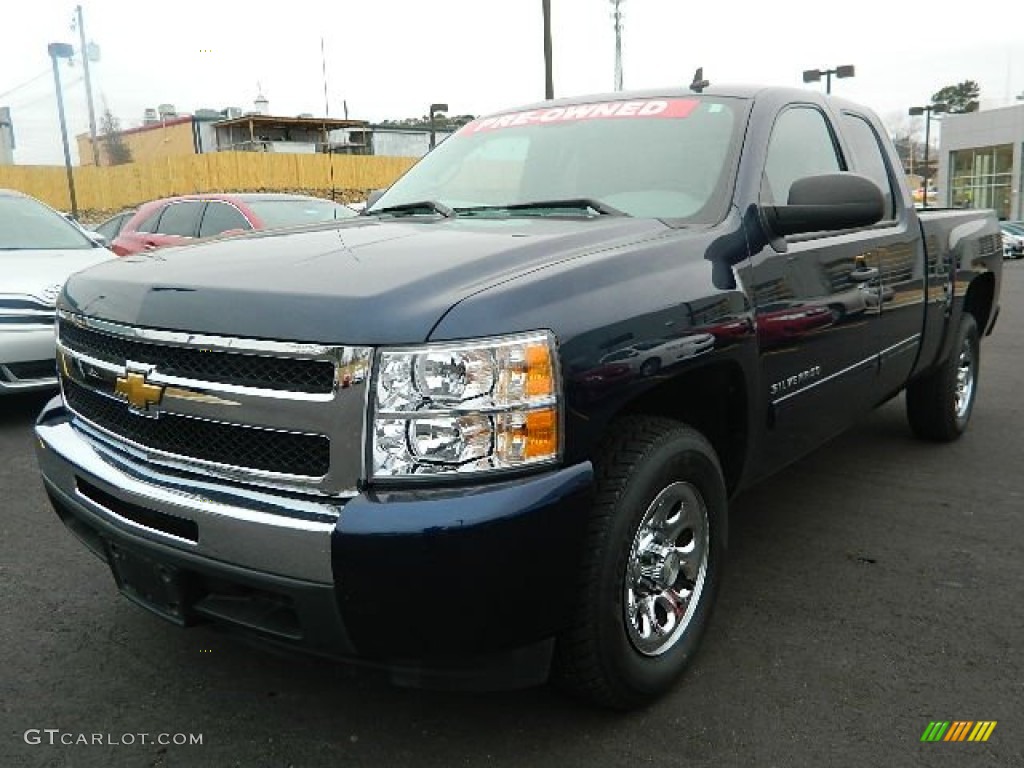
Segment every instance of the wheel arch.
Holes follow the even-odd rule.
[[[747,383],[741,366],[735,361],[719,361],[680,373],[642,393],[629,402],[620,410],[618,417],[637,415],[659,416],[685,423],[702,433],[713,446],[721,464],[728,492],[732,494],[739,485],[745,469],[749,439],[749,407]]]
[[[993,315],[996,285],[995,275],[991,272],[984,272],[979,274],[970,282],[964,298],[963,311],[969,313],[974,317],[981,335],[990,335],[992,328],[991,323]]]

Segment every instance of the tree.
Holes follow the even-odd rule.
[[[938,171],[939,155],[939,145],[933,132],[930,138],[927,168],[925,162],[924,132],[922,128],[922,120],[918,117],[909,117],[905,111],[889,113],[882,121],[893,143],[905,174],[921,177],[926,175],[931,179],[935,179]]]
[[[966,80],[958,84],[947,86],[941,89],[932,96],[932,103],[947,103],[949,113],[965,113],[977,111],[979,106],[980,86],[976,81]]]
[[[392,119],[385,120],[378,124],[380,128],[399,128],[428,130],[430,126],[430,119],[428,114],[421,117],[400,119],[396,120]],[[456,116],[437,114],[435,118],[435,129],[441,131],[455,131],[475,119],[474,115],[460,115]]]
[[[104,110],[101,120],[101,140],[104,144],[106,157],[109,165],[119,165],[133,162],[130,148],[125,141],[121,129],[119,119],[113,114],[108,105],[104,102]]]

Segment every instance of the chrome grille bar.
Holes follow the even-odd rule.
[[[363,437],[371,348],[245,339],[130,327],[60,311],[58,326],[58,364],[66,404],[89,436],[151,463],[194,471],[232,481],[345,496],[353,494],[362,475]],[[225,371],[240,371],[241,382],[231,380]],[[181,375],[181,361],[186,360],[190,376]],[[303,370],[293,375],[292,366]]]

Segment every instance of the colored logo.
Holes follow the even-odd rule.
[[[162,387],[149,384],[146,379],[146,373],[129,370],[124,377],[117,377],[114,391],[128,402],[133,412],[154,417],[158,415],[155,411],[150,411],[150,406],[159,404],[164,391]]]
[[[921,735],[920,742],[936,742],[940,741],[951,742],[983,742],[988,741],[998,721],[931,721]]]

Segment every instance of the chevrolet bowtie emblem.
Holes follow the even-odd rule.
[[[133,410],[148,415],[156,415],[155,412],[149,412],[149,406],[159,404],[165,389],[160,386],[149,384],[146,380],[146,373],[127,371],[125,376],[116,378],[115,392],[126,400]]]

